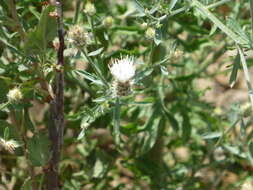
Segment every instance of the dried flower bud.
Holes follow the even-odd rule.
[[[90,14],[88,15],[92,16],[96,13],[96,9],[94,5],[95,4],[93,4],[89,2],[85,5],[85,13]]]
[[[252,109],[251,104],[247,102],[248,103],[243,104],[240,109],[241,113],[243,117],[247,117],[251,115],[252,111]]]
[[[56,51],[59,49],[60,45],[59,39],[57,38],[56,37],[53,41],[53,46]]]
[[[16,141],[12,140],[9,140],[7,141],[1,138],[0,139],[0,145],[5,149],[11,153],[14,153],[15,149],[15,148],[19,147],[19,145]]]
[[[77,46],[80,47],[84,46],[86,43],[88,38],[88,34],[83,28],[78,25],[75,25],[71,27],[68,33],[68,39],[70,43],[72,43]]]
[[[118,81],[114,80],[116,81],[113,81],[112,86],[112,93],[114,97],[121,96],[126,96],[130,94],[132,89],[132,85],[129,81],[124,83],[122,83]]]
[[[214,153],[214,157],[216,161],[220,161],[225,159],[226,157],[224,151],[221,147],[219,147],[215,149],[213,153]]]
[[[153,39],[154,38],[156,33],[154,28],[150,27],[148,28],[147,29],[145,33],[145,36],[149,39]]]
[[[19,90],[21,89],[15,88],[11,90],[10,90],[7,95],[8,100],[11,102],[16,102],[20,101],[23,97],[22,92]]]
[[[112,16],[108,16],[103,20],[103,24],[104,26],[109,28],[113,25],[114,21],[114,20]]]
[[[112,85],[112,90],[114,95],[117,96],[123,96],[127,95],[131,92],[132,80],[135,74],[135,69],[134,62],[132,57],[126,57],[124,58],[118,59],[114,61],[112,66],[110,68],[111,74],[113,75],[114,81]]]
[[[178,59],[182,57],[183,53],[181,50],[176,50],[172,56],[174,59]]]

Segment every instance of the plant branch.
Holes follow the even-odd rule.
[[[57,63],[58,69],[56,70],[56,74],[54,90],[55,97],[53,99],[50,103],[50,114],[48,130],[49,132],[49,137],[51,141],[52,145],[51,149],[52,152],[52,156],[49,162],[48,167],[46,171],[46,190],[58,190],[59,188],[58,165],[59,167],[61,149],[63,141],[64,123],[64,74],[63,70],[64,62],[64,33],[62,15],[62,4],[61,0],[56,0],[57,13],[57,17],[58,35],[60,44],[57,55]]]
[[[251,36],[252,34],[252,39],[250,40],[253,40],[253,0],[250,0],[250,6],[251,20],[251,25],[252,33]]]
[[[235,42],[235,43],[243,45],[248,43],[246,41],[242,38],[236,34],[229,28],[225,25],[213,14],[208,10],[209,9],[197,0],[187,0],[191,2],[193,6],[195,6],[200,13],[205,16],[210,20],[221,30]]]
[[[243,51],[240,46],[236,44],[237,49],[239,53],[241,62],[243,69],[244,75],[248,89],[248,92],[252,108],[253,111],[253,92],[252,83],[251,81],[249,72],[246,61]]]

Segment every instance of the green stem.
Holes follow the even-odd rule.
[[[251,83],[252,85],[251,79],[249,73],[249,72],[246,61],[243,51],[239,45],[236,45],[240,56],[241,62],[242,65],[245,78],[248,89],[248,91],[249,95],[252,108],[253,111],[253,89]]]
[[[94,27],[94,23],[92,17],[87,15],[89,23],[91,27],[92,33],[95,41],[96,47],[98,44],[98,43],[95,31]]]
[[[208,9],[215,8],[228,2],[232,0],[222,0],[220,1],[219,1],[215,3],[211,4],[205,7]]]
[[[81,48],[78,49],[82,52],[85,57],[89,62],[93,68],[96,73],[100,78],[105,85],[106,86],[108,87],[108,85],[105,78],[104,77],[101,72],[98,66],[88,55],[86,51],[87,50],[84,50]]]
[[[251,20],[251,25],[252,33],[251,36],[252,34],[252,39],[250,40],[253,40],[253,0],[250,0],[250,6]]]
[[[114,113],[114,126],[113,133],[115,137],[116,144],[119,145],[120,145],[120,107],[121,107],[120,103],[120,99],[121,98],[117,97],[116,98]]]
[[[151,46],[151,48],[148,62],[150,66],[152,64],[153,54],[154,56],[154,51],[155,47],[154,49],[155,45],[154,41],[153,39]]]
[[[82,0],[78,0],[76,4],[75,15],[72,22],[74,23],[72,24],[76,24],[77,22],[80,11],[80,7]]]

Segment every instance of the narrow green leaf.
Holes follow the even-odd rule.
[[[201,14],[209,19],[215,24],[216,24],[219,29],[220,29],[232,39],[237,43],[240,44],[245,44],[249,43],[242,38],[236,34],[230,29],[225,25],[212,13],[201,3],[197,0],[192,0],[192,5],[196,7],[198,11],[200,11]]]
[[[145,69],[145,70],[138,73],[136,75],[134,79],[135,79],[135,83],[138,83],[139,82],[146,77],[150,75],[152,74],[150,73],[152,73],[154,69],[149,67]]]
[[[241,62],[243,69],[244,75],[248,89],[248,92],[252,108],[253,110],[253,92],[251,79],[250,77],[248,68],[245,56],[244,55],[243,51],[239,45],[236,45],[237,49],[239,53]]]
[[[214,24],[214,26],[213,24],[209,34],[211,37],[217,30],[217,25]]]
[[[147,123],[145,127],[145,129],[142,141],[141,142],[141,149],[139,155],[142,155],[146,153],[150,150],[151,150],[155,143],[156,142],[159,130],[159,126],[161,118],[153,115],[149,121]]]
[[[96,56],[102,53],[104,49],[104,47],[102,47],[94,51],[89,53],[88,56],[92,57],[90,56]]]
[[[95,178],[100,178],[100,179],[104,177],[107,172],[108,171],[111,160],[111,159],[105,152],[101,151],[97,151],[96,154],[96,159],[95,164],[92,171],[92,177]]]
[[[178,0],[171,0],[169,6],[169,11],[173,11],[172,10],[175,6]]]
[[[134,5],[134,6],[136,9],[136,11],[137,9],[140,14],[139,16],[145,16],[145,9],[144,8],[138,0],[134,0],[132,1]]]
[[[246,158],[246,154],[241,152],[237,146],[224,145],[224,148],[232,154],[238,156],[242,158]]]
[[[249,152],[252,160],[253,158],[253,141],[250,141],[249,146]]]
[[[164,110],[165,115],[169,121],[172,127],[175,131],[178,131],[179,129],[179,125],[177,121],[173,115],[174,114],[171,114],[168,110]]]
[[[168,74],[168,71],[166,67],[161,65],[160,68],[161,72],[164,76],[168,76],[169,72]]]
[[[158,29],[156,29],[154,40],[154,41],[156,45],[157,46],[162,43],[162,32],[160,28]]]
[[[31,177],[29,177],[25,179],[21,187],[21,190],[32,190],[32,184]]]
[[[249,43],[250,43],[250,40],[248,36],[244,30],[243,30],[239,24],[234,18],[228,17],[227,19],[227,23],[228,27],[229,27],[237,34],[242,38]]]
[[[4,130],[4,139],[7,140],[8,140],[10,132],[9,133],[9,128],[7,126]]]
[[[75,70],[74,72],[82,76],[86,79],[92,82],[97,85],[103,86],[105,84],[100,80],[98,80],[100,79],[96,76],[83,70]]]
[[[201,137],[204,139],[211,139],[218,138],[222,136],[222,132],[212,132],[205,134]]]
[[[77,140],[81,140],[85,135],[85,131],[87,131],[83,128],[79,134],[77,138]]]
[[[0,110],[1,110],[7,107],[10,103],[8,102],[6,103],[4,103],[0,104]]]
[[[192,127],[190,123],[190,121],[189,117],[187,113],[183,112],[182,114],[183,118],[182,127],[182,138],[184,142],[188,141],[190,139]]]
[[[251,21],[251,40],[253,40],[253,0],[250,0],[250,7]]]
[[[231,88],[233,88],[233,87],[235,83],[237,78],[237,74],[240,67],[240,58],[239,53],[238,53],[233,64],[233,68],[231,73],[229,83]]]

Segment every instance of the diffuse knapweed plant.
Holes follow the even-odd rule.
[[[225,102],[220,109],[216,101],[208,103],[203,94],[209,89],[216,89],[214,84],[204,90],[198,79],[206,81],[220,81],[216,77],[220,72],[212,72],[211,66],[218,64],[222,65],[233,60],[230,80],[222,83],[222,88],[228,83],[236,88],[238,74],[242,66],[250,93],[251,87],[248,69],[252,61],[245,56],[245,51],[252,48],[250,17],[253,8],[248,1],[211,0],[207,1],[193,0],[154,1],[146,0],[120,1],[92,1],[88,0],[64,1],[1,1],[0,12],[0,91],[0,176],[0,189],[8,190],[73,189],[126,189],[211,190],[243,189],[250,188],[253,145],[251,141],[252,132],[250,128],[252,124],[251,111],[248,103],[243,106],[233,105],[231,110]],[[239,54],[235,57],[226,57],[226,50],[233,48]],[[229,180],[226,176],[233,176],[233,181]],[[226,23],[222,21],[226,13]]]

